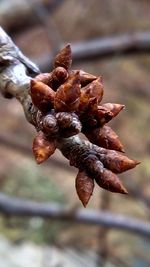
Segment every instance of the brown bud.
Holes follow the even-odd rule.
[[[43,116],[42,123],[42,128],[43,132],[44,132],[49,136],[53,137],[57,137],[58,135],[59,130],[56,118],[51,114],[47,114],[44,118]]]
[[[113,150],[118,150],[116,151],[124,152],[123,146],[119,139],[118,135],[107,125],[103,125],[105,126],[99,128],[93,129],[92,129],[89,131],[84,132],[85,135],[89,140],[91,142],[94,144],[98,145],[98,146]]]
[[[101,78],[100,77],[90,83],[85,87],[82,88],[81,93],[80,100],[79,111],[83,111],[87,109],[89,106],[89,100],[95,98],[98,105],[101,101],[103,96],[103,86]]]
[[[99,161],[98,157],[95,155],[91,153],[89,153],[88,156],[86,156],[82,163],[82,164],[84,167],[84,169],[90,176],[94,178],[99,185],[100,186],[105,189],[109,191],[121,193],[127,193],[126,189],[124,188],[119,179],[115,174],[108,170],[104,168],[104,166],[101,161]]]
[[[31,80],[31,96],[33,104],[41,111],[43,112],[47,112],[47,111],[51,110],[52,107],[53,109],[55,93],[50,87],[45,84],[41,82],[38,82],[34,80]]]
[[[68,73],[66,69],[62,67],[58,67],[54,69],[52,73],[52,77],[54,80],[58,80],[60,83],[64,83],[67,79],[68,77]]]
[[[92,109],[92,112],[95,117],[95,118],[97,121],[97,127],[100,126],[101,126],[101,127],[115,117],[124,107],[124,105],[108,103],[105,104],[101,105],[100,105],[96,108],[98,109]]]
[[[56,147],[56,142],[53,140],[51,140],[47,139],[43,132],[39,132],[37,136],[35,138],[33,142],[33,153],[35,157],[36,162],[39,164],[43,162],[49,158],[55,151]]]
[[[118,115],[121,110],[125,108],[125,105],[112,103],[106,103],[102,105],[102,106],[111,112],[113,116],[113,118]]]
[[[97,79],[97,77],[91,74],[87,73],[82,70],[79,70],[80,77],[81,87],[83,87],[90,83],[96,79]],[[72,74],[74,75],[77,71],[78,73],[78,70],[72,70],[71,73]]]
[[[54,91],[56,91],[60,85],[64,83],[67,79],[68,77],[68,73],[66,69],[62,67],[58,67],[54,69],[51,75],[51,79],[49,85]]]
[[[75,73],[77,74],[70,78],[68,78],[68,79],[64,84],[59,87],[56,93],[54,104],[55,110],[60,111],[74,111],[78,109],[80,98],[80,84],[79,73]]]
[[[104,154],[100,153],[98,155],[99,158],[107,169],[109,169],[115,173],[121,173],[133,168],[140,163],[140,162],[130,159],[126,156],[121,153],[118,152],[113,150],[107,150],[106,148],[106,152],[104,149]]]
[[[120,180],[117,176],[117,175],[106,169],[103,169],[103,171],[100,175],[95,177],[96,183],[101,187],[104,189],[105,189],[112,192],[126,194],[128,193],[126,189],[123,185]]]
[[[81,133],[81,127],[82,127],[78,117],[75,113],[59,112],[56,115],[57,122],[59,127],[59,133],[61,137],[69,137],[78,134],[80,131]]]
[[[48,85],[50,80],[51,80],[51,73],[41,73],[35,77],[34,80],[34,81],[38,82],[42,82],[47,85]]]
[[[78,196],[82,203],[85,208],[86,206],[87,205],[92,194],[94,189],[94,180],[90,177],[84,172],[81,172],[79,171],[76,178],[76,189]]]
[[[55,58],[54,62],[54,66],[55,68],[58,67],[62,67],[66,69],[66,70],[70,69],[72,62],[72,58],[71,47],[69,44],[61,50]]]

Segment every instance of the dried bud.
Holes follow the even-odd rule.
[[[110,171],[105,169],[102,163],[99,161],[97,156],[89,153],[88,156],[86,155],[85,159],[82,160],[82,165],[84,166],[84,170],[92,177],[94,178],[99,185],[100,186],[105,189],[109,191],[121,193],[127,193],[126,189],[125,189],[121,183],[121,182],[117,176]]]
[[[68,73],[66,69],[62,67],[58,67],[54,69],[52,73],[52,77],[55,81],[56,80],[60,82],[60,84],[65,82],[66,81],[68,77]]]
[[[94,116],[97,121],[97,127],[101,126],[101,127],[105,124],[107,123],[117,115],[124,107],[124,105],[116,104],[107,103],[102,105],[97,106],[97,108],[96,109],[96,105],[93,109],[91,105],[91,110],[89,114],[93,114],[91,115]]]
[[[102,127],[94,129],[90,129],[89,131],[84,132],[85,135],[89,140],[91,142],[94,144],[98,145],[98,146],[113,150],[118,150],[116,151],[124,152],[123,146],[119,139],[118,135],[107,125],[105,125]]]
[[[59,67],[55,68],[51,74],[51,79],[49,83],[49,85],[55,92],[58,88],[58,87],[66,81],[68,77],[68,73],[66,69],[62,67]]]
[[[51,114],[47,114],[44,118],[43,116],[42,123],[42,128],[43,132],[44,132],[49,136],[53,137],[57,137],[58,135],[59,130],[56,118]]]
[[[86,110],[89,106],[89,102],[91,98],[92,99],[95,98],[98,105],[101,101],[103,96],[103,87],[101,78],[100,77],[90,83],[85,87],[82,88],[81,93],[80,100],[79,111],[82,112]],[[97,109],[97,104],[96,107]]]
[[[118,115],[121,110],[125,108],[125,105],[120,104],[108,103],[104,103],[106,104],[101,105],[108,110],[113,114],[113,118]]]
[[[41,73],[35,77],[34,80],[34,81],[38,82],[42,82],[47,85],[48,85],[50,80],[51,80],[51,73]]]
[[[59,128],[59,133],[61,137],[69,137],[78,134],[80,131],[81,133],[81,127],[82,127],[78,117],[75,113],[60,112],[56,114],[56,117]]]
[[[44,112],[50,111],[53,107],[54,103],[55,92],[48,86],[45,84],[41,82],[38,82],[34,80],[31,80],[31,96],[33,104],[41,111]]]
[[[54,106],[56,111],[74,111],[78,109],[80,98],[80,84],[79,73],[75,73],[77,74],[70,78],[68,78],[68,79],[64,84],[59,87],[56,93],[55,99],[54,102]]]
[[[128,193],[126,189],[123,185],[120,180],[117,176],[117,175],[108,170],[104,168],[103,167],[103,172],[98,176],[95,177],[96,183],[101,187],[104,189],[105,189],[112,192],[126,194]]]
[[[79,70],[80,77],[81,87],[83,87],[90,83],[96,79],[97,79],[97,77],[91,74],[87,73],[82,70]],[[71,73],[72,74],[74,75],[77,71],[78,73],[78,70],[72,70]]]
[[[81,172],[79,171],[76,178],[76,189],[78,196],[82,203],[85,208],[86,206],[87,205],[92,194],[94,189],[94,180],[90,177],[84,172]]]
[[[124,105],[109,103],[100,105],[103,95],[103,89],[102,78],[92,75],[81,70],[74,70],[70,71],[72,60],[71,47],[68,45],[59,52],[54,61],[54,70],[50,73],[45,73],[37,75],[31,82],[31,91],[32,105],[28,104],[26,109],[31,111],[32,115],[29,119],[39,132],[38,136],[34,139],[33,146],[33,150],[37,163],[41,163],[54,153],[56,146],[60,149],[64,156],[70,161],[70,165],[76,167],[79,171],[76,180],[76,190],[78,195],[84,206],[86,206],[93,192],[95,179],[99,186],[109,191],[113,192],[126,194],[127,191],[119,179],[116,174],[121,173],[135,167],[139,162],[130,159],[118,151],[123,152],[123,147],[117,135],[110,127],[105,124],[115,117],[124,107]],[[82,131],[91,142],[81,139],[77,136],[73,137]]]
[[[109,169],[115,173],[121,173],[133,168],[140,163],[140,162],[133,160],[130,159],[126,156],[116,151],[112,150],[103,149],[104,155],[103,153],[100,153],[97,155],[107,169]],[[102,150],[100,151],[102,152]]]
[[[34,140],[33,143],[33,153],[35,157],[36,162],[39,164],[43,162],[49,158],[55,151],[56,147],[56,142],[53,140],[51,140],[47,139],[43,132],[39,132],[37,136]]]
[[[55,68],[58,67],[62,67],[66,69],[66,70],[70,69],[72,62],[72,57],[71,48],[69,44],[66,47],[61,50],[55,58],[54,62],[54,66]]]

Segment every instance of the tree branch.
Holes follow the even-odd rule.
[[[37,119],[36,121],[37,110],[34,106],[31,100],[30,93],[30,85],[31,75],[39,72],[39,70],[29,59],[24,56],[21,52],[15,45],[7,34],[0,27],[0,92],[6,97],[14,97],[20,102],[23,107],[25,115],[29,123],[37,127]],[[70,155],[71,157],[74,150],[74,156],[73,154],[72,163],[75,159],[74,166],[79,167],[79,162],[80,160],[82,165],[82,160],[88,153],[90,154],[93,148],[95,153],[99,153],[102,149],[105,155],[105,149],[103,149],[94,145],[88,141],[81,140],[78,135],[72,137],[66,138],[61,138],[57,139],[57,146],[65,157],[71,160]],[[87,164],[83,167],[87,167]]]
[[[0,26],[0,93],[5,97],[15,97],[21,104],[24,110],[25,115],[28,122],[37,127],[36,115],[38,110],[33,104],[29,93],[31,77],[28,75],[34,74],[39,72],[39,70],[30,60],[25,57],[22,53],[15,45],[11,39],[4,31]],[[80,140],[79,135],[67,138],[59,138],[57,141],[57,147],[62,153],[66,152],[66,146],[68,151],[74,146],[84,145],[84,141]]]
[[[72,43],[72,47],[73,61],[75,62],[80,61],[100,59],[109,57],[114,56],[128,55],[132,54],[149,53],[150,51],[150,31],[141,32],[137,32],[130,34],[124,34],[116,36],[99,38],[98,39],[81,42],[76,43]],[[49,56],[44,54],[43,58],[37,59],[37,63],[42,71],[48,70],[50,65]]]
[[[0,145],[6,146],[8,148],[16,150],[20,153],[24,154],[30,157],[32,157],[31,149],[26,145],[11,135],[11,137],[8,133],[4,135],[0,135]],[[150,201],[149,197],[145,196],[140,187],[134,181],[134,185],[131,185],[131,181],[128,185],[128,189],[130,193],[128,197],[136,199],[142,203],[149,209],[150,205]],[[63,162],[65,161],[58,159],[54,154],[54,157],[53,157],[50,159],[53,165],[57,167],[65,169],[65,170],[73,172],[74,170],[74,169],[69,167],[68,165]],[[45,164],[49,164],[49,160],[45,162]]]
[[[38,203],[34,201],[25,200],[18,198],[13,197],[9,197],[4,194],[0,194],[0,211],[2,214],[20,216],[30,216],[34,217],[39,216],[45,218],[58,219],[63,221],[65,220],[77,223],[82,223],[92,225],[104,226],[110,228],[119,229],[125,231],[129,231],[129,232],[148,237],[150,237],[150,224],[146,222],[121,215],[115,214],[108,212],[96,211],[80,209],[71,211],[69,211],[67,207],[54,203]]]
[[[102,225],[108,227],[119,229],[126,230],[139,234],[150,237],[150,224],[137,220],[136,220],[119,215],[112,214],[105,212],[101,212],[101,213],[88,210],[80,210],[74,211],[70,213],[66,208],[55,204],[50,204],[46,203],[44,204],[26,200],[22,200],[18,198],[11,198],[4,195],[0,193],[0,211],[5,214],[21,216],[34,216],[49,217],[55,219],[67,220],[74,221],[80,223],[84,223],[98,225]],[[35,117],[37,110],[33,105],[29,94],[31,75],[39,72],[38,68],[23,55],[4,31],[0,27],[0,92],[6,97],[15,97],[20,102],[24,109],[25,114],[27,119],[31,124],[36,125]],[[61,150],[61,152],[67,156],[70,152],[73,147],[77,146],[77,147],[87,145],[88,149],[90,149],[90,142],[81,141],[77,135],[72,137],[63,139],[61,137],[58,141],[57,147]]]
[[[50,12],[50,14],[60,5],[62,4],[64,0],[50,0],[52,1],[46,0],[36,0],[36,3],[32,0],[33,1],[22,1],[14,0],[8,1],[10,0],[5,0],[5,4],[4,1],[0,1],[0,25],[8,31],[16,34],[16,32],[22,31],[22,30],[34,25],[39,24],[39,20],[38,20],[36,15],[33,12],[32,8],[32,4],[36,4],[38,8],[42,3],[46,9]]]

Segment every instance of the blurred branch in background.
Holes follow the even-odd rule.
[[[44,2],[39,2],[39,0],[32,0],[31,3],[32,9],[36,16],[38,21],[39,21],[39,25],[40,23],[44,28],[46,32],[46,36],[48,37],[49,45],[50,45],[50,49],[52,52],[52,57],[58,52],[60,48],[62,43],[62,39],[58,30],[53,20],[49,15],[49,12],[47,8],[44,4]],[[57,2],[59,1],[54,1]]]
[[[11,2],[5,0],[5,5],[3,0],[0,4],[0,23],[2,27],[3,27],[12,34],[15,30],[15,35],[18,29],[22,31],[24,27],[29,28],[27,27],[32,26],[35,24],[39,24],[43,25],[46,30],[48,34],[48,38],[51,40],[54,51],[58,49],[61,43],[61,38],[59,33],[52,19],[48,15],[56,9],[60,5],[65,1],[61,0],[56,0],[50,1],[46,0],[40,1],[42,0],[30,1],[32,2],[15,0]],[[115,55],[121,55],[141,53],[146,53],[150,52],[150,32],[148,31],[142,32],[137,32],[129,34],[127,33],[120,35],[112,37],[99,38],[94,40],[85,41],[76,43],[72,43],[73,59],[75,61],[88,60],[92,60],[104,58],[109,57]],[[52,55],[48,54],[41,56],[43,58],[35,59],[36,63],[40,66],[41,70],[44,71],[48,70],[50,65],[50,59],[52,59]]]
[[[17,33],[18,31],[22,31],[27,28],[36,24],[39,24],[36,14],[33,14],[32,6],[32,2],[34,5],[34,1],[30,1],[24,0],[23,1],[17,0],[10,0],[12,1],[7,0],[4,0],[0,1],[0,25],[6,30],[12,33]],[[54,10],[64,2],[64,0],[37,0],[36,8],[38,8],[38,5],[42,5],[46,8],[49,13],[54,12]]]
[[[132,54],[149,53],[150,51],[150,31],[146,31],[144,32],[138,32],[130,34],[124,34],[116,36],[100,38],[93,40],[75,43],[71,43],[73,58],[74,61],[92,60],[105,58],[107,57],[111,57],[115,55],[119,56],[123,55]],[[43,55],[43,58],[40,58],[35,60],[36,62],[39,66],[42,71],[45,71],[49,69],[50,63],[50,55]]]
[[[100,225],[109,228],[113,228],[119,230],[127,231],[150,238],[150,224],[141,220],[135,219],[125,216],[108,212],[101,211],[83,210],[85,209],[70,210],[66,207],[59,204],[53,203],[38,203],[34,201],[26,200],[14,197],[9,197],[4,194],[0,194],[0,212],[6,215],[21,216],[27,216],[49,218],[54,219],[65,220],[77,223],[81,223],[98,226]]]
[[[4,135],[0,135],[0,145],[8,148],[13,149],[19,152],[19,153],[23,153],[23,154],[28,156],[33,157],[32,153],[31,152],[31,148],[30,148],[25,144],[23,144],[21,140],[19,143],[18,139],[14,138],[16,137],[12,135],[10,136],[5,134],[5,137]],[[134,184],[132,186],[130,181],[129,185],[128,183],[129,194],[128,196],[132,198],[138,199],[140,201],[148,208],[150,208],[150,201],[149,197],[145,196],[140,187],[134,182]],[[52,164],[63,169],[69,170],[69,171],[73,172],[73,169],[67,164],[64,163],[64,160],[57,159],[56,157],[52,157],[51,160]],[[46,161],[45,164],[49,164],[49,161]]]

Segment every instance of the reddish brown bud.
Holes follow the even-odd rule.
[[[82,70],[79,70],[80,77],[81,87],[85,86],[90,83],[96,79],[97,79],[97,77],[91,74],[87,73]],[[72,74],[74,75],[77,71],[78,73],[78,70],[72,70],[71,73]]]
[[[110,103],[106,103],[102,105],[104,107],[111,112],[112,112],[113,116],[113,118],[118,115],[121,110],[125,108],[125,105],[119,104]]]
[[[44,133],[40,132],[39,132],[37,136],[35,138],[33,142],[33,153],[35,157],[36,162],[39,164],[43,162],[49,158],[55,151],[56,147],[56,142],[54,140],[50,140],[45,137]]]
[[[60,85],[64,83],[67,79],[68,77],[68,73],[66,69],[62,67],[58,67],[54,69],[51,75],[51,79],[49,85],[52,89],[56,91]]]
[[[55,92],[48,86],[45,84],[41,82],[38,82],[34,80],[31,80],[31,96],[33,104],[41,111],[44,112],[50,111],[54,104],[54,102]]]
[[[67,80],[64,84],[59,87],[56,93],[54,104],[55,110],[60,111],[74,111],[78,109],[80,98],[80,84],[79,73],[75,73],[77,74]]]
[[[87,205],[92,194],[94,189],[94,180],[90,177],[84,172],[81,172],[79,171],[76,178],[76,189],[78,196],[82,203],[85,208],[86,206]]]
[[[56,114],[56,117],[59,128],[59,133],[61,137],[69,137],[78,134],[80,131],[81,133],[81,127],[82,127],[78,117],[75,113],[60,112]]]
[[[98,154],[99,159],[100,159],[106,168],[109,169],[115,173],[121,173],[133,168],[140,163],[140,162],[130,159],[126,156],[116,151],[112,150],[107,150],[103,152],[107,154]]]
[[[35,77],[34,80],[34,81],[38,82],[42,82],[47,85],[48,85],[50,80],[51,80],[51,73],[41,73]]]
[[[54,62],[54,66],[55,68],[58,67],[62,67],[66,69],[66,70],[70,69],[72,62],[72,58],[71,47],[69,44],[61,50],[55,58]]]
[[[124,188],[119,179],[115,174],[108,170],[104,168],[104,166],[101,161],[99,161],[97,156],[91,153],[91,154],[89,153],[88,157],[87,154],[84,160],[83,159],[82,165],[84,166],[84,170],[92,177],[94,178],[99,185],[100,186],[105,189],[109,191],[121,193],[127,193],[126,189]]]
[[[103,169],[103,171],[100,175],[95,177],[96,183],[101,187],[104,189],[105,189],[112,192],[126,194],[128,193],[126,189],[123,185],[120,180],[117,176],[117,175],[106,169]]]
[[[97,111],[96,108],[94,111],[95,117],[97,120],[97,126],[102,126],[106,123],[108,122],[116,116],[124,107],[124,105],[108,103],[102,105],[100,105],[97,107]]]
[[[98,106],[98,103],[96,97],[94,97],[90,99],[88,104],[86,110],[83,111],[79,109],[78,113],[81,121],[82,121],[83,127],[83,132],[91,130],[91,128],[97,128],[101,126],[101,127],[108,121],[112,118],[112,113],[105,108],[101,106]]]
[[[86,87],[82,88],[81,92],[80,101],[79,111],[84,111],[89,107],[89,103],[90,99],[91,99],[95,98],[97,103],[97,104],[101,102],[103,95],[103,87],[101,78],[100,77],[98,78],[87,85]],[[96,106],[97,108],[97,105]]]
[[[62,83],[67,80],[68,76],[68,73],[66,69],[62,67],[58,67],[54,69],[52,73],[52,77],[54,80],[58,80],[61,84]]]
[[[113,150],[118,150],[116,151],[124,152],[123,146],[119,139],[118,135],[107,125],[104,126],[99,128],[93,129],[92,129],[89,131],[84,132],[85,135],[89,140],[91,142],[94,144],[98,145],[98,146]]]

